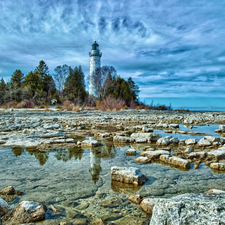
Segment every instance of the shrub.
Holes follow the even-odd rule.
[[[109,95],[102,101],[98,100],[97,102],[96,100],[96,109],[99,109],[103,111],[110,110],[119,110],[123,108],[126,104],[125,105],[125,100],[120,99],[116,99],[114,98],[110,95]]]
[[[34,108],[35,106],[35,104],[33,102],[29,101],[27,102],[26,103],[26,107],[29,108]]]

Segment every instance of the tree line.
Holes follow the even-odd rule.
[[[92,96],[85,90],[85,76],[80,65],[73,68],[67,65],[60,65],[55,68],[52,76],[49,72],[49,69],[46,63],[42,59],[36,68],[25,76],[20,69],[16,70],[12,75],[9,81],[7,82],[2,78],[0,82],[0,105],[11,103],[18,103],[24,101],[29,101],[36,105],[47,104],[51,104],[51,99],[57,99],[57,102],[62,103],[68,100],[76,104],[95,105],[96,98]],[[130,77],[127,81],[118,75],[116,69],[112,66],[104,66],[96,70],[94,81],[97,92],[97,100],[104,100],[108,95],[115,99],[123,99],[128,107],[132,101],[138,103],[139,88]]]

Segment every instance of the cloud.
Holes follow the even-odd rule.
[[[26,74],[37,66],[40,60],[46,61],[52,73],[56,66],[66,64],[72,66],[81,65],[87,76],[89,72],[89,52],[92,44],[96,37],[102,52],[102,65],[113,65],[121,76],[127,78],[131,76],[139,84],[141,91],[141,96],[212,96],[224,96],[223,88],[225,84],[225,49],[224,40],[225,14],[224,10],[225,2],[221,1],[214,2],[206,0],[199,1],[193,0],[187,1],[173,0],[117,0],[113,1],[105,0],[38,0],[22,1],[0,0],[0,77],[9,78],[16,69],[20,69]]]

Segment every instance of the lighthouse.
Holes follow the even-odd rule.
[[[90,53],[89,51],[90,63],[90,72],[89,89],[89,95],[93,95],[93,96],[97,97],[97,92],[96,88],[95,79],[94,79],[96,75],[96,69],[99,69],[101,66],[101,58],[102,54],[99,49],[99,46],[96,41],[92,44],[92,49]]]

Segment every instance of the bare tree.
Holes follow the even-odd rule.
[[[117,73],[116,69],[112,66],[104,66],[100,68],[98,68],[96,69],[94,75],[93,79],[94,79],[95,88],[96,88],[97,95],[99,98],[101,93],[102,97],[103,98],[104,98],[106,93],[107,88],[110,86],[112,86],[113,79],[108,80],[110,75],[111,78],[117,77]],[[111,80],[111,84],[110,82]]]
[[[55,82],[57,90],[60,91],[63,89],[63,84],[64,84],[69,73],[69,66],[65,64],[62,67],[61,65],[56,67],[54,70],[55,73],[53,75]]]

